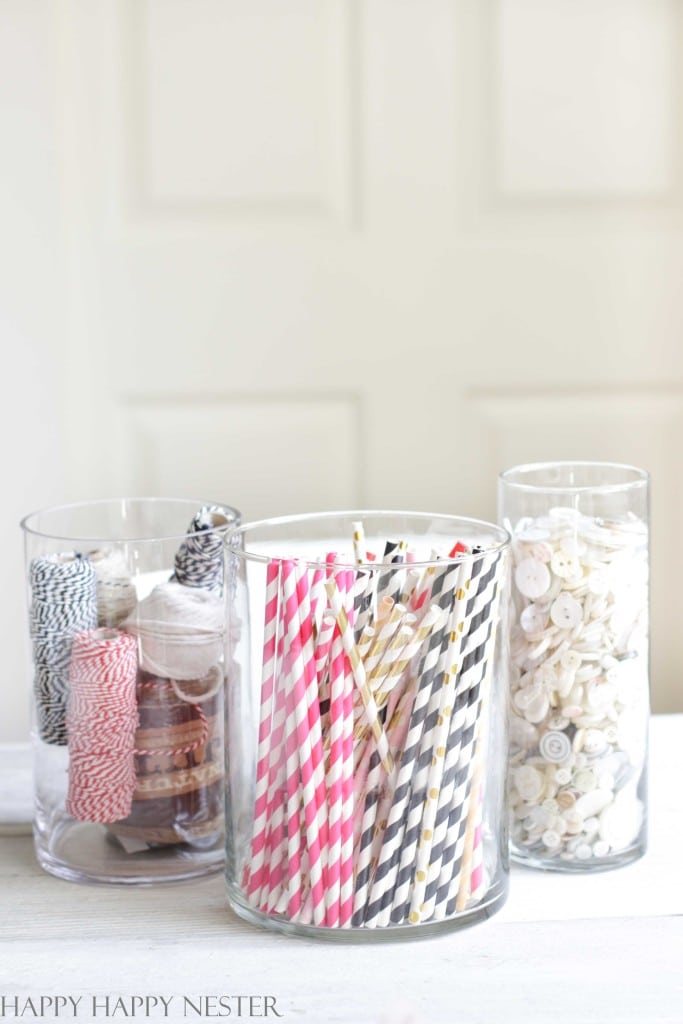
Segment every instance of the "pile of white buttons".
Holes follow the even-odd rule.
[[[632,514],[617,520],[588,517],[569,507],[558,507],[537,518],[525,518],[512,526],[514,567],[511,645],[512,691],[510,794],[513,850],[527,860],[599,861],[606,864],[636,843],[643,825],[644,807],[638,792],[645,764],[648,705],[648,581],[647,526]]]

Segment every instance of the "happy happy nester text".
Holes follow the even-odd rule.
[[[69,995],[46,995],[32,996],[0,995],[0,1018],[97,1018],[113,1018],[168,1017],[172,1008],[174,1017],[199,1018],[250,1018],[283,1017],[276,1004],[276,997],[270,996],[242,995],[238,996],[220,995],[179,996],[143,995],[122,996],[118,995],[73,996]]]

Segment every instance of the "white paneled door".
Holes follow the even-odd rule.
[[[63,230],[50,244],[57,268],[39,262],[34,289],[52,302],[51,328],[26,321],[26,345],[48,349],[59,373],[44,358],[34,367],[35,382],[60,399],[47,427],[56,456],[30,435],[20,476],[63,460],[58,485],[29,489],[32,502],[128,493],[200,495],[237,504],[249,518],[300,510],[358,506],[408,507],[494,517],[496,472],[513,462],[559,458],[611,459],[644,465],[653,471],[653,691],[658,709],[683,709],[677,662],[683,655],[677,593],[682,566],[679,438],[683,424],[683,168],[681,164],[681,3],[677,0],[41,0],[0,0],[0,35],[12,25],[50,57],[22,70],[28,117],[54,159],[53,176],[38,185]],[[40,158],[12,147],[23,128],[12,119],[3,163]],[[26,728],[18,697],[8,725],[11,736]],[[25,674],[23,652],[8,640],[14,673]],[[12,400],[26,402],[28,378]]]

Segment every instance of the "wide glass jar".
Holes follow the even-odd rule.
[[[190,877],[220,868],[223,858],[223,696],[224,658],[223,541],[227,528],[240,522],[237,510],[198,501],[148,498],[98,501],[48,509],[28,516],[22,521],[25,543],[33,685],[33,733],[35,801],[34,835],[37,860],[47,871],[69,880],[138,883]]]
[[[508,862],[504,783],[507,755],[505,626],[508,535],[493,524],[449,516],[396,512],[347,512],[293,517],[249,524],[229,534],[226,572],[228,600],[226,719],[227,888],[230,905],[244,919],[278,930],[331,939],[413,937],[485,918],[502,905],[507,891]]]
[[[647,816],[646,774],[649,701],[648,595],[649,591],[648,525],[648,473],[632,466],[585,462],[562,462],[514,467],[501,474],[499,488],[499,520],[512,534],[510,785],[512,856],[527,865],[554,870],[580,872],[616,867],[640,857],[646,848]]]

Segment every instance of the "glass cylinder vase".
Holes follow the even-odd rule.
[[[239,522],[239,513],[230,507],[197,501],[149,498],[98,501],[48,509],[23,519],[33,682],[33,737],[35,801],[34,834],[38,861],[45,870],[68,880],[137,883],[192,877],[219,868],[223,860],[223,667],[224,661],[223,540],[228,527]]]
[[[647,816],[646,776],[649,699],[648,597],[649,591],[648,523],[648,473],[635,467],[591,462],[561,462],[514,467],[501,474],[499,486],[499,519],[512,534],[510,787],[512,858],[538,868],[577,872],[613,868],[638,858],[645,852]]]
[[[227,810],[227,885],[230,904],[242,918],[275,930],[331,939],[413,937],[485,918],[501,906],[506,896],[508,863],[504,784],[507,754],[505,724],[506,667],[504,630],[497,627],[505,613],[509,536],[495,525],[456,517],[398,512],[346,512],[294,517],[251,524],[231,533],[228,542],[228,686],[226,690]]]

